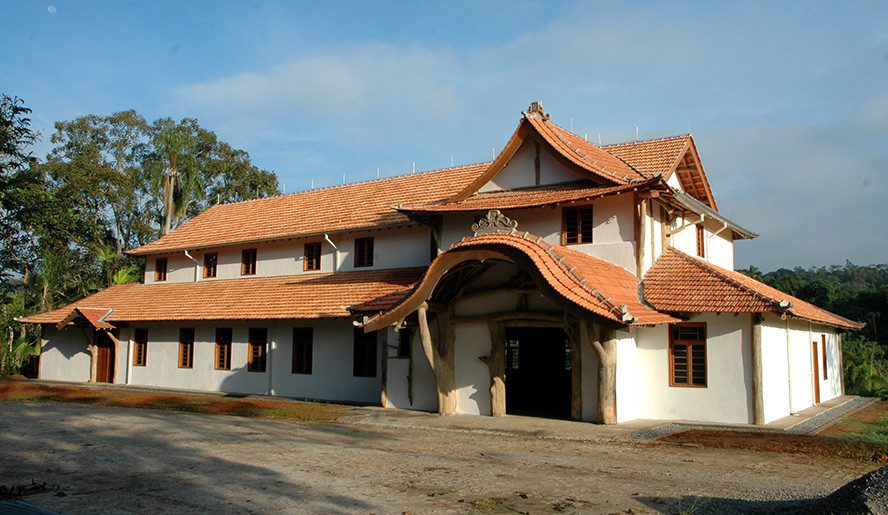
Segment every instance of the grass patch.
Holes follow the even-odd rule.
[[[852,430],[847,433],[846,439],[852,442],[864,443],[875,446],[883,451],[888,452],[888,415],[883,415],[880,419],[870,423],[857,423],[852,426]]]

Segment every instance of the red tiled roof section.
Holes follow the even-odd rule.
[[[690,144],[690,135],[680,135],[671,137],[642,141],[605,145],[600,148],[628,163],[645,176],[650,177],[656,174],[668,174],[676,164],[683,156]]]
[[[369,303],[372,310],[385,309],[400,298],[391,294],[405,291],[422,277],[423,268],[411,268],[300,275],[242,279],[231,279],[194,282],[116,285],[64,307],[22,319],[27,323],[57,323],[65,319],[74,307],[87,312],[93,311],[85,308],[99,307],[113,309],[106,322],[160,321],[175,320],[304,319],[349,317],[350,313],[341,307]]]
[[[848,329],[860,329],[863,324],[836,315],[760,282],[738,272],[722,268],[674,249],[670,248],[660,256],[653,267],[649,269],[643,280],[643,298],[658,310],[675,313],[728,312],[768,312],[781,313],[815,322]],[[780,302],[785,300],[793,304],[787,309],[780,308]]]
[[[91,325],[97,329],[112,329],[115,327],[103,320],[112,310],[105,308],[95,308],[79,307],[75,310],[88,321]]]
[[[401,211],[408,212],[437,213],[467,211],[482,211],[492,209],[514,209],[536,207],[543,207],[575,202],[582,202],[606,196],[614,195],[656,185],[660,179],[650,179],[643,182],[607,187],[592,187],[575,185],[571,187],[563,186],[547,188],[499,191],[478,193],[464,200],[451,203],[442,203],[438,202],[412,206],[404,206]]]
[[[497,250],[507,247],[521,252],[530,259],[548,285],[561,296],[576,305],[602,317],[627,325],[651,325],[679,321],[669,315],[657,312],[639,300],[639,281],[635,276],[622,268],[585,254],[563,247],[547,243],[538,237],[525,233],[493,233],[467,238],[454,245],[432,263],[426,274],[414,290],[397,305],[392,306],[392,313],[383,312],[367,321],[367,325],[374,330],[393,322],[396,313],[405,309],[400,304],[407,304],[412,309],[424,300],[423,293],[436,286],[430,282],[441,276],[447,270],[438,270],[438,263],[447,261],[444,256],[480,248]],[[623,313],[620,309],[624,304],[634,321],[623,321]]]
[[[552,146],[558,150],[566,157],[595,172],[604,177],[620,183],[636,180],[643,180],[647,178],[618,157],[591,143],[550,121],[545,121],[533,116],[525,117]]]
[[[140,255],[290,238],[345,231],[389,227],[414,223],[392,207],[399,204],[419,204],[448,198],[485,170],[488,163],[483,163],[352,184],[256,200],[214,206],[158,240],[130,251],[130,254]]]

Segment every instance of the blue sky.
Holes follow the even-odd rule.
[[[737,265],[770,269],[780,266],[888,262],[888,3],[883,2],[716,3],[580,2],[373,2],[72,2],[8,2],[2,7],[7,21],[0,39],[0,91],[25,99],[44,138],[37,155],[45,154],[54,120],[134,108],[147,117],[195,117],[230,143],[248,151],[257,165],[277,173],[288,192],[336,183],[354,181],[409,172],[414,161],[418,170],[486,160],[505,143],[530,100],[541,100],[556,122],[604,143],[635,139],[636,125],[641,139],[692,131],[722,212],[763,235],[736,245]]]

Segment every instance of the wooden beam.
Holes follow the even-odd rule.
[[[764,410],[763,387],[762,344],[762,313],[753,313],[751,318],[752,322],[752,383],[753,405],[753,422],[756,424],[765,424]]]
[[[505,340],[505,329],[503,324],[498,322],[490,322],[488,325],[491,338],[491,351],[489,356],[483,356],[478,358],[488,366],[491,379],[490,393],[491,397],[491,414],[494,416],[504,416],[506,412],[505,364],[506,343]]]
[[[384,328],[380,330],[380,336],[382,352],[381,373],[381,396],[380,401],[383,408],[387,407],[388,402],[387,393],[388,367],[389,356],[388,335],[388,328]]]
[[[598,388],[598,400],[596,412],[596,422],[603,424],[613,424],[617,423],[616,410],[616,331],[606,327],[599,327],[597,331],[593,331],[592,326],[584,320],[587,334],[598,358],[599,383]]]

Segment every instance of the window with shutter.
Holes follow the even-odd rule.
[[[203,278],[215,278],[217,275],[217,269],[218,253],[205,253],[204,257]]]
[[[139,366],[143,367],[146,366],[147,360],[148,328],[135,328],[133,337],[134,343],[133,366]]]
[[[591,206],[586,207],[566,208],[562,208],[562,245],[592,243],[593,239],[593,210]]]
[[[259,372],[264,373],[266,370],[267,348],[267,328],[250,328],[248,339],[248,364],[247,368],[248,372]]]
[[[193,368],[193,352],[194,348],[195,332],[194,328],[180,328],[179,335],[179,353],[178,364],[179,368]]]
[[[317,271],[321,269],[321,262],[322,244],[319,242],[313,242],[304,244],[304,258],[303,262],[304,266],[304,271]]]
[[[250,275],[256,275],[257,257],[257,249],[244,249],[242,252],[242,267],[241,274],[245,276]]]
[[[688,323],[686,324],[672,324],[669,329],[669,352],[670,386],[683,387],[707,387],[706,323]]]
[[[705,258],[705,232],[703,224],[696,224],[696,249],[698,257]]]
[[[368,267],[373,266],[374,243],[374,238],[355,238],[355,256],[354,267]]]
[[[232,335],[232,328],[216,328],[215,353],[215,357],[214,368],[217,370],[230,370],[231,366],[231,359]]]
[[[162,282],[167,280],[168,261],[167,258],[155,258],[155,263],[154,282]]]

